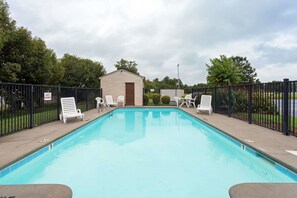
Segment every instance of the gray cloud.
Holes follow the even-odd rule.
[[[65,53],[69,53],[103,62],[108,72],[113,71],[115,62],[122,58],[137,61],[140,73],[150,79],[167,77],[177,77],[177,64],[180,64],[180,76],[183,83],[194,84],[201,82],[205,82],[207,73],[205,64],[209,62],[209,58],[217,57],[221,54],[246,56],[257,70],[261,81],[281,80],[287,74],[281,70],[290,70],[297,67],[296,53],[297,37],[296,19],[297,15],[297,0],[277,0],[273,1],[267,0],[258,1],[254,0],[249,1],[237,0],[222,1],[206,0],[186,0],[182,1],[170,0],[152,0],[148,1],[128,0],[105,1],[87,0],[74,1],[66,0],[62,1],[8,0],[12,17],[21,25],[27,27],[36,36],[40,37],[61,57]],[[290,71],[290,76],[297,76],[297,70]],[[275,73],[268,76],[270,71]]]

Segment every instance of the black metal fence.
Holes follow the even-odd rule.
[[[193,97],[197,96],[196,104],[200,104],[200,99],[202,94],[212,95],[212,104],[214,112],[232,117],[265,127],[282,132],[286,135],[292,135],[297,136],[297,97],[297,88],[296,90],[297,81],[289,81],[288,79],[284,79],[284,81],[280,82],[250,84],[219,87],[205,88],[193,89],[192,92]]]
[[[16,132],[24,129],[31,128],[46,123],[54,121],[59,119],[60,110],[60,97],[75,97],[77,108],[81,109],[82,112],[96,107],[95,97],[101,96],[100,89],[85,88],[65,87],[56,86],[36,85],[20,84],[4,83],[0,83],[0,136]]]

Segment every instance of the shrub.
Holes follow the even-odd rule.
[[[149,98],[147,94],[144,94],[143,99],[144,106],[145,105],[147,105],[149,100]]]
[[[186,98],[184,97],[188,94],[183,94],[182,93],[181,98]]]
[[[153,98],[153,94],[155,93],[149,92],[145,94],[148,96],[148,99],[152,99]]]
[[[258,93],[253,93],[252,96],[252,108],[254,113],[258,113],[275,114],[279,114],[279,111],[276,104],[273,100],[270,95],[263,96],[263,94],[261,95]]]
[[[170,97],[166,95],[161,97],[161,102],[164,104],[169,104],[170,102]]]
[[[252,96],[252,107],[253,113],[277,114],[279,113],[276,105],[270,97],[269,95],[264,96],[259,94],[260,93],[253,93]],[[231,112],[232,114],[241,113],[247,113],[248,111],[248,96],[247,91],[243,90],[234,90],[236,91],[232,91],[230,100]],[[228,110],[228,90],[222,88],[216,92],[217,97],[215,105],[216,105],[216,109],[221,112],[227,112]]]
[[[154,92],[153,96],[152,100],[153,98],[153,102],[155,105],[159,104],[160,100],[160,96],[162,95],[155,93]]]

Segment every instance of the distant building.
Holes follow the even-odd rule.
[[[99,78],[100,80],[100,84],[102,91],[102,96],[104,100],[106,95],[112,95],[114,100],[116,100],[118,96],[122,95],[123,96],[125,97],[125,105],[130,106],[142,106],[143,104],[143,97],[144,81],[145,77],[141,76],[125,70],[121,69],[107,74]]]

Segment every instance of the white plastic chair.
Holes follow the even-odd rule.
[[[180,99],[182,102],[180,106],[181,108],[184,104],[185,105],[189,108],[189,106],[188,102],[191,98],[192,100],[191,94],[187,94],[185,97]]]
[[[102,107],[106,107],[106,104],[105,104],[103,99],[100,97],[96,97],[95,99],[97,102],[96,108],[98,109],[98,113],[100,111],[102,111]]]
[[[191,98],[187,100],[187,104],[189,108],[191,104],[192,104],[195,109],[196,107],[195,103],[197,96],[193,97],[195,98]]]
[[[82,121],[84,117],[84,114],[81,113],[81,110],[76,108],[76,105],[74,97],[68,97],[66,98],[61,98],[61,103],[62,111],[60,115],[60,120],[62,121],[66,124],[68,118],[75,118],[80,117]]]
[[[119,105],[119,103],[122,103],[124,107],[125,103],[124,105],[125,101],[125,97],[121,95],[119,97],[118,95],[117,101],[117,105]]]
[[[112,95],[107,95],[105,96],[106,102],[106,104],[108,107],[113,106],[117,106],[117,104],[118,103],[114,102]]]
[[[180,98],[176,96],[175,98],[174,96],[174,102],[175,100],[177,106],[178,108]]]
[[[196,109],[198,114],[199,112],[203,111],[208,111],[209,115],[211,114],[212,110],[211,102],[212,98],[212,96],[210,95],[202,95],[201,98],[200,104],[198,105]]]

